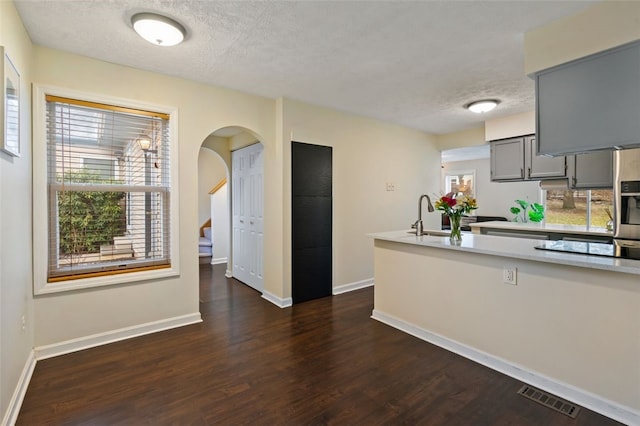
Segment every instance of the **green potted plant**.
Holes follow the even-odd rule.
[[[524,200],[514,200],[520,207],[511,207],[510,212],[515,215],[514,220],[516,222],[541,222],[544,218],[544,206],[538,203],[530,203]]]

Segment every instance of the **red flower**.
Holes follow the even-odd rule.
[[[456,206],[456,202],[455,198],[447,197],[448,196],[443,196],[442,199],[442,201],[446,203],[449,207],[453,207]]]

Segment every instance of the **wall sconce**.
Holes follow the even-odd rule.
[[[148,136],[144,135],[142,135],[142,136],[136,139],[136,142],[142,151],[148,152],[150,150],[151,146],[151,140]]]
[[[152,141],[150,137],[146,135],[141,135],[140,137],[136,139],[136,142],[140,148],[145,154],[152,153],[157,153],[157,149],[151,149]]]

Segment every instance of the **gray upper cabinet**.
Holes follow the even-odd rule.
[[[566,160],[564,156],[560,157],[542,157],[536,155],[536,139],[534,135],[496,141],[492,141],[490,145],[491,151],[490,155],[491,165],[491,181],[500,181],[537,180],[562,178],[567,176]]]
[[[565,177],[567,169],[566,160],[564,156],[556,157],[537,156],[536,139],[534,135],[529,137],[525,137],[525,145],[528,151],[528,156],[529,163],[527,167],[527,178],[533,180],[557,178]]]
[[[524,148],[524,138],[521,137],[491,142],[490,147],[491,177],[491,181],[503,181],[520,180],[524,178],[524,157],[525,153]]]
[[[535,75],[536,89],[536,134],[538,138],[538,154],[555,155],[571,154],[617,147],[629,147],[640,146],[640,42],[635,42],[605,51],[539,72]]]
[[[573,172],[573,176],[570,183],[573,189],[611,188],[613,188],[613,151],[596,151],[596,152],[580,154],[574,156]]]

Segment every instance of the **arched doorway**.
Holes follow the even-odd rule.
[[[262,147],[259,136],[245,127],[231,126],[217,130],[207,137],[200,149],[214,151],[224,163],[226,168],[227,183],[228,217],[227,228],[229,237],[226,276],[235,278],[262,293],[264,289],[263,278],[263,241],[262,214],[264,210],[264,189]],[[212,250],[215,254],[215,235]],[[199,168],[208,166],[199,162]]]

